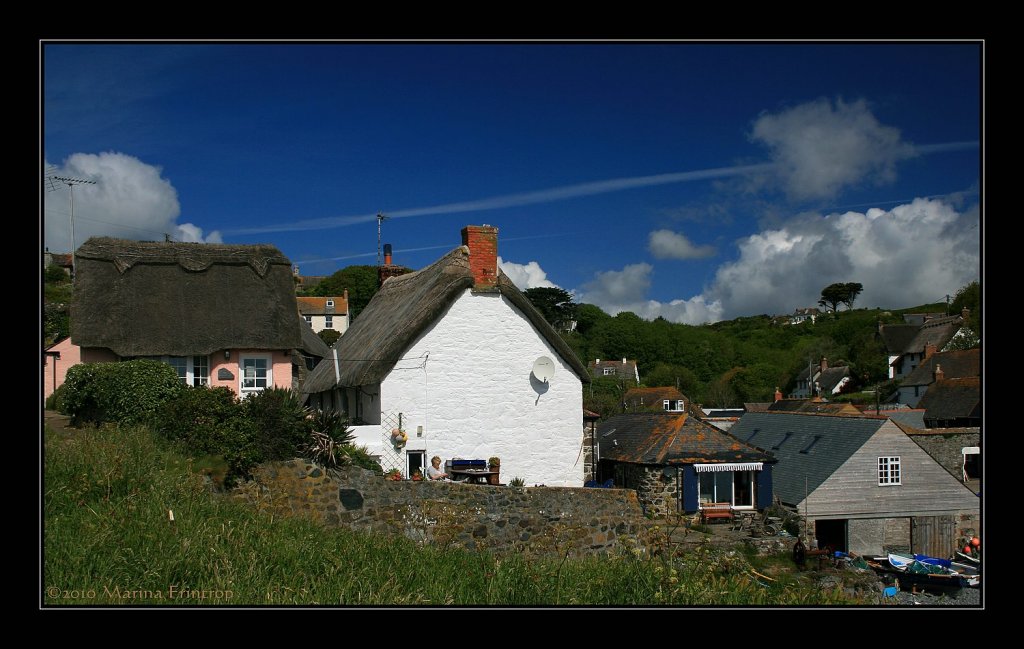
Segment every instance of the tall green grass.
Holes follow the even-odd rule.
[[[144,427],[105,427],[62,434],[46,430],[44,476],[44,559],[43,602],[47,605],[177,604],[196,605],[654,605],[806,604],[857,603],[836,592],[758,583],[741,557],[721,557],[708,546],[679,558],[652,558],[641,551],[578,559],[502,556],[456,548],[421,547],[409,539],[329,529],[302,519],[273,517],[207,491],[188,459]]]

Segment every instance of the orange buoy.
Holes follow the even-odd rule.
[[[973,537],[970,542],[972,546],[976,547],[980,547],[980,539],[977,537]]]

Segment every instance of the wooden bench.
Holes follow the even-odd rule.
[[[733,515],[730,503],[706,503],[702,509],[702,521],[706,524],[709,520],[722,518],[729,520],[733,519]]]

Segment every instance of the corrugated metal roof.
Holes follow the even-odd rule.
[[[773,490],[785,503],[794,504],[802,501],[806,493],[813,492],[864,444],[885,423],[887,419],[843,416],[779,413],[746,413],[729,431],[738,438],[766,449],[779,460],[773,469]],[[799,452],[808,448],[814,442],[813,447],[804,453]]]

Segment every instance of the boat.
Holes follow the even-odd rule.
[[[964,577],[969,587],[978,587],[980,583],[980,567],[963,564],[959,564],[947,559],[942,559],[920,554],[914,554],[912,558],[905,555],[890,553],[887,558],[890,564],[897,569],[909,569],[914,562],[928,566],[934,566],[949,574],[958,574]],[[941,574],[934,570],[927,570],[935,574]]]
[[[885,557],[866,558],[867,565],[884,576],[895,578],[901,588],[905,590],[919,588],[924,590],[951,594],[957,592],[964,587],[970,586],[968,579],[959,574],[934,565],[924,564],[911,558],[895,554],[891,554]]]

